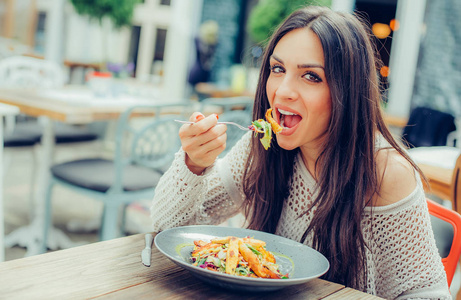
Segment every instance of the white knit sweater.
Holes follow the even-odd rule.
[[[368,279],[367,285],[361,288],[365,292],[389,299],[451,299],[443,266],[436,247],[421,181],[418,175],[418,185],[411,194],[398,202],[387,206],[373,208],[373,214],[371,218],[370,208],[366,208],[362,224],[364,238],[370,248],[366,250]],[[242,180],[245,162],[249,153],[250,132],[242,138],[228,154],[206,170],[205,174],[198,176],[189,171],[185,163],[185,154],[183,150],[179,150],[171,167],[163,176],[157,186],[151,209],[154,232],[173,227],[195,224],[219,224],[237,214],[244,197],[242,190]],[[299,154],[295,162],[289,197],[285,200],[281,217],[276,230],[277,235],[299,241],[312,218],[312,214],[297,218],[314,201],[316,182],[306,168]],[[307,236],[306,245],[312,246],[312,236]]]

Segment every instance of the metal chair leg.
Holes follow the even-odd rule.
[[[52,225],[52,207],[51,203],[52,199],[52,190],[55,182],[51,181],[50,182],[47,189],[45,199],[45,205],[43,231],[42,239],[40,247],[40,253],[45,253],[47,250],[47,244],[49,233],[49,231]]]
[[[126,230],[127,214],[127,210],[129,206],[129,204],[124,204],[122,208],[122,213],[121,222],[120,231],[122,235],[126,235]]]
[[[101,241],[112,239],[118,237],[119,235],[118,225],[119,205],[115,205],[105,204],[103,211],[103,216],[101,224],[100,239]]]

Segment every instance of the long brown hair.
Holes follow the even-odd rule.
[[[334,12],[327,8],[312,6],[295,11],[281,24],[272,36],[265,50],[262,62],[253,113],[253,119],[263,118],[270,104],[266,94],[266,83],[270,73],[269,60],[278,41],[287,33],[297,28],[309,28],[319,37],[324,51],[326,79],[330,89],[332,104],[331,120],[327,132],[328,137],[316,162],[316,169],[318,188],[318,195],[311,207],[316,207],[311,223],[306,225],[305,232],[300,242],[304,242],[309,233],[313,232],[313,247],[325,255],[330,262],[330,269],[324,277],[329,280],[357,288],[366,281],[366,268],[365,245],[361,225],[365,206],[370,204],[372,196],[378,193],[380,181],[378,177],[375,156],[375,139],[378,132],[403,156],[419,171],[416,166],[393,138],[384,122],[380,108],[380,90],[377,72],[380,60],[375,56],[377,52],[371,40],[369,31],[358,18],[350,14]],[[257,137],[251,139],[251,153],[246,164],[243,187],[246,198],[244,205],[249,228],[274,233],[280,217],[284,201],[288,196],[295,158],[300,149],[288,151],[279,147],[275,140],[267,151],[263,149]]]

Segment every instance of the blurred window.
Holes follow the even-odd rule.
[[[163,75],[163,64],[165,48],[165,44],[167,32],[167,29],[157,28],[154,54],[152,66],[151,74],[154,75],[154,82],[159,83],[161,82],[161,79]]]
[[[153,61],[159,60],[163,61],[164,59],[165,44],[166,40],[167,30],[165,29],[157,28],[156,36],[156,40],[154,45],[155,47],[154,56]]]
[[[35,53],[44,55],[45,43],[45,30],[46,16],[46,12],[39,12],[38,15],[37,27],[36,28],[34,40],[35,40],[34,51]]]
[[[137,61],[138,57],[139,42],[141,31],[141,26],[132,26],[131,31],[129,51],[128,58],[127,62],[133,62],[134,64],[134,74],[136,74]]]

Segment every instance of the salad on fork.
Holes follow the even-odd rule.
[[[253,124],[248,127],[255,132],[255,134],[259,133],[263,133],[264,135],[260,140],[266,151],[270,146],[272,138],[272,130],[276,134],[280,133],[283,129],[272,117],[271,112],[272,114],[272,107],[266,111],[265,118],[267,120],[261,119],[256,120],[251,123]]]

